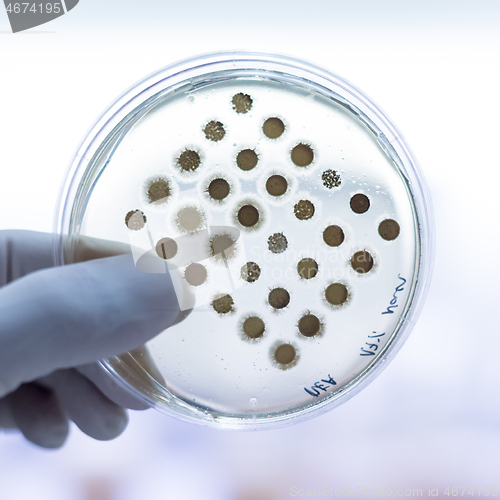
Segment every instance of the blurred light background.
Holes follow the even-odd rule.
[[[322,65],[357,85],[382,107],[404,134],[422,166],[433,198],[436,222],[437,248],[433,281],[422,316],[404,348],[382,375],[358,396],[322,417],[281,430],[250,433],[211,430],[178,421],[152,411],[131,414],[131,424],[123,436],[111,443],[94,442],[74,428],[65,448],[51,453],[32,446],[16,433],[0,434],[0,500],[281,500],[292,497],[293,488],[345,488],[397,489],[438,488],[441,498],[447,486],[483,487],[500,486],[500,329],[498,325],[499,242],[498,210],[500,167],[498,148],[500,133],[500,2],[487,0],[469,1],[340,0],[231,2],[227,0],[172,2],[157,0],[81,0],[75,9],[55,21],[23,33],[11,35],[6,12],[0,8],[0,227],[51,231],[53,210],[61,178],[76,144],[107,104],[134,82],[158,68],[185,57],[212,50],[245,49],[287,53]]]

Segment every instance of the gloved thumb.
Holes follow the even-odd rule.
[[[130,254],[37,271],[0,288],[0,398],[14,390],[20,385],[46,375],[58,369],[82,365],[137,348],[179,320],[182,315],[171,275],[167,272],[141,272],[135,266]]]

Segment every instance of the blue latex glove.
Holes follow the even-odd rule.
[[[0,428],[19,428],[27,439],[40,446],[48,448],[59,448],[67,438],[70,419],[86,434],[100,440],[112,439],[125,430],[128,419],[125,407],[142,410],[146,407],[129,396],[104,374],[94,362],[137,348],[182,318],[169,273],[149,274],[136,270],[131,254],[99,259],[62,267],[53,267],[53,236],[48,234],[20,231],[0,231]],[[138,349],[138,353],[147,359],[147,351]]]

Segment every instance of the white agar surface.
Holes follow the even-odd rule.
[[[135,244],[147,252],[162,238],[169,237],[180,241],[177,256],[168,263],[170,270],[184,279],[185,266],[198,261],[206,266],[208,276],[204,284],[192,288],[198,304],[187,318],[147,344],[155,363],[165,379],[167,391],[191,405],[222,415],[250,416],[289,411],[311,405],[331,396],[373,363],[396,333],[412,298],[419,257],[415,209],[406,181],[373,133],[348,110],[333,101],[308,90],[269,81],[246,79],[207,85],[196,90],[167,97],[133,125],[118,146],[90,190],[80,229],[80,234]],[[232,259],[210,258],[207,235],[224,233],[222,226],[231,226],[237,239]],[[203,212],[205,231],[186,236],[176,222],[177,212],[185,206]],[[145,182],[157,178],[168,179],[173,191],[165,204],[149,204],[145,194]],[[235,211],[249,200],[260,208],[260,226],[254,230],[235,224]],[[336,281],[347,285],[350,300],[334,308],[325,301],[325,288]],[[266,323],[263,338],[246,341],[240,327],[247,316],[258,316]],[[204,192],[211,179],[224,177],[231,186],[230,196],[216,203]],[[278,173],[289,179],[289,191],[280,198],[270,196],[264,188],[267,177]],[[314,150],[314,162],[308,167],[297,167],[291,160],[291,149],[301,142]],[[185,148],[199,152],[202,164],[193,172],[182,172],[175,163]],[[304,314],[314,314],[321,322],[321,333],[311,338],[300,334],[297,323]],[[349,262],[354,252],[369,251],[375,266],[365,274],[356,273]],[[292,367],[280,366],[273,358],[279,344],[292,344],[298,353]],[[285,132],[276,140],[264,136],[261,126],[269,117],[279,117],[285,124]],[[287,307],[275,311],[268,303],[268,293],[277,286],[286,289],[291,297]],[[343,229],[346,240],[338,247],[330,247],[323,242],[323,230],[334,223]],[[259,162],[253,170],[243,171],[236,165],[236,155],[243,149],[256,150]],[[393,242],[380,238],[378,224],[387,218],[397,221],[402,231]],[[147,216],[147,224],[140,231],[129,231],[124,221],[127,213],[138,208]],[[235,304],[229,314],[217,314],[210,302],[218,293],[229,293]],[[297,274],[297,262],[310,257],[318,263],[318,274],[305,281]],[[214,142],[206,139],[203,129],[210,120],[221,121],[225,130],[224,139]],[[240,267],[246,262],[256,262],[261,270],[260,278],[250,284],[240,277]],[[283,232],[289,244],[285,252],[276,255],[268,250],[268,237]],[[307,199],[315,205],[314,217],[300,221],[294,214],[294,204]],[[251,96],[253,106],[246,114],[235,112],[231,98],[239,92]],[[359,192],[369,197],[369,211],[359,215],[350,208],[351,197]],[[332,169],[340,176],[341,186],[328,189],[322,182],[322,172]]]

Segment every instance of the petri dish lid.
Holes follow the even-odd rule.
[[[101,361],[102,367],[123,387],[147,404],[184,420],[227,428],[257,429],[293,423],[335,407],[366,386],[397,352],[407,337],[419,313],[428,286],[432,263],[434,234],[429,197],[419,166],[398,130],[372,101],[350,84],[322,68],[294,58],[270,54],[231,52],[203,55],[171,65],[143,79],[119,97],[94,124],[75,153],[62,186],[54,226],[59,235],[58,264],[74,262],[71,242],[82,236],[111,240],[129,246],[137,262],[143,254],[154,255],[179,285],[179,306],[189,315],[138,350]]]

